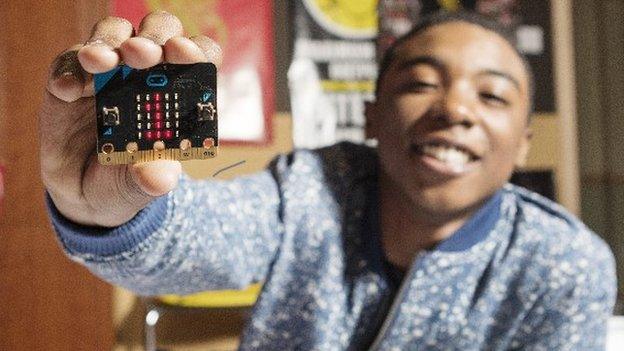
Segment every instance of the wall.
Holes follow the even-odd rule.
[[[111,318],[111,288],[93,277],[84,269],[69,261],[60,250],[49,225],[43,202],[43,188],[39,176],[38,129],[37,114],[47,73],[47,65],[62,49],[86,38],[87,32],[81,25],[102,14],[105,8],[103,1],[6,1],[0,8],[0,21],[2,28],[0,39],[0,144],[0,158],[6,165],[6,196],[0,216],[0,350],[110,350],[113,338]]]
[[[580,150],[582,214],[587,224],[606,239],[614,252],[618,264],[619,298],[619,313],[624,313],[624,213],[624,141],[624,69],[624,21],[624,0],[603,0],[589,1],[575,0],[574,8],[576,52],[578,87],[577,96],[579,117],[578,121]]]

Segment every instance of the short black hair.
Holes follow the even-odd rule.
[[[375,89],[375,97],[379,96],[379,86],[394,58],[397,48],[425,30],[431,27],[442,24],[452,22],[464,22],[476,25],[497,34],[509,43],[521,60],[527,73],[529,84],[529,114],[533,112],[534,88],[534,77],[529,63],[518,47],[518,42],[513,28],[503,25],[498,22],[478,13],[469,11],[438,11],[423,17],[416,23],[411,30],[396,40],[385,52],[380,62]]]

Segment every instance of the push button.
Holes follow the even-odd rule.
[[[106,108],[108,107],[103,107],[103,125],[106,126],[115,126],[120,124],[120,116],[118,107]]]
[[[208,102],[209,103],[199,103],[197,104],[198,116],[198,120],[201,121],[213,121],[216,111],[212,103]]]

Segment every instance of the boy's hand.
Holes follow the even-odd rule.
[[[91,38],[83,45],[75,45],[57,57],[52,64],[40,116],[41,165],[43,181],[59,211],[72,221],[85,225],[106,226],[115,226],[125,223],[155,198],[169,192],[176,186],[181,169],[178,161],[157,161],[133,165],[103,166],[98,163],[96,155],[96,130],[92,74],[109,71],[122,62],[132,67],[142,69],[164,62],[181,63],[212,62],[219,68],[222,57],[220,47],[212,40],[204,36],[189,38],[184,37],[182,24],[177,17],[165,12],[154,12],[144,18],[136,35],[131,24],[125,19],[112,17],[104,18],[93,27]]]

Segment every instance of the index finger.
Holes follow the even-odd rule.
[[[163,61],[164,57],[162,46],[171,38],[183,35],[183,27],[181,22],[176,16],[164,11],[159,11],[148,14],[141,22],[137,36],[127,40],[121,45],[120,50],[123,60],[127,64],[131,67],[141,69],[151,67]]]
[[[83,67],[87,71],[91,73],[99,73],[108,71],[117,66],[120,62],[120,58],[116,50],[124,41],[131,37],[134,31],[131,23],[125,19],[116,17],[106,17],[98,22],[93,28],[91,35],[84,47],[80,49],[78,56]]]
[[[177,17],[172,14],[165,11],[156,11],[145,16],[140,25],[137,37],[140,37],[148,39],[161,46],[165,44],[170,38],[177,36],[182,36],[184,32],[182,23]]]

